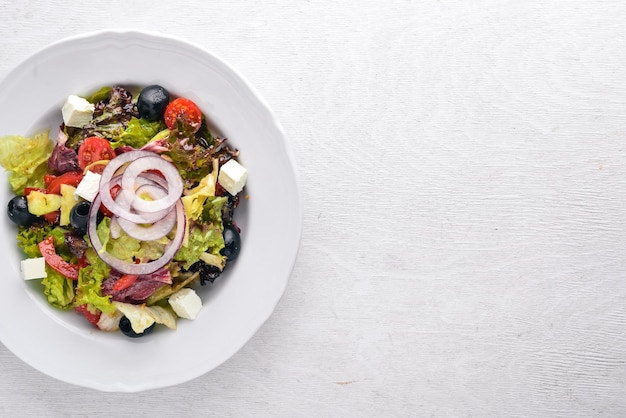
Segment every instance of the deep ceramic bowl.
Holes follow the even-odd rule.
[[[16,228],[6,216],[0,217],[0,227],[5,237],[0,243],[0,252],[5,271],[0,288],[0,341],[27,364],[59,380],[104,391],[134,392],[182,383],[207,373],[236,353],[255,333],[272,313],[284,291],[296,259],[301,233],[302,210],[293,160],[282,130],[266,104],[238,72],[200,46],[166,35],[134,31],[104,31],[77,36],[54,43],[22,62],[0,82],[0,136],[12,134],[29,135],[47,128],[54,139],[62,119],[60,108],[69,94],[86,94],[104,85],[141,85],[160,84],[174,94],[194,100],[229,143],[240,150],[240,161],[249,172],[245,198],[235,218],[242,229],[242,249],[238,258],[213,285],[197,288],[204,306],[196,321],[178,320],[178,330],[162,329],[142,338],[130,339],[121,334],[98,331],[74,312],[60,311],[48,305],[39,282],[21,280],[18,264],[23,255],[15,243]],[[0,195],[5,205],[12,196],[6,177],[0,180]]]

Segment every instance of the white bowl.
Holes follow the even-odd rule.
[[[19,275],[19,260],[24,257],[14,242],[15,229],[6,216],[0,216],[0,227],[4,236],[0,243],[0,252],[5,273],[0,287],[0,341],[27,364],[59,380],[104,391],[133,392],[178,384],[200,376],[221,364],[239,350],[270,316],[282,295],[295,262],[301,235],[302,209],[292,157],[281,128],[264,102],[243,77],[217,57],[197,45],[161,34],[132,31],[104,31],[77,36],[57,42],[36,53],[19,65],[0,82],[0,136],[11,134],[29,135],[48,128],[53,139],[62,120],[59,108],[69,94],[84,94],[106,85],[139,85],[160,84],[174,94],[194,100],[233,146],[240,150],[240,160],[250,173],[245,192],[250,198],[244,200],[235,217],[242,230],[242,248],[239,258],[210,286],[198,287],[204,306],[196,321],[179,320],[177,330],[161,329],[143,338],[131,339],[120,334],[97,331],[76,313],[57,310],[49,306],[38,283],[24,282]],[[0,194],[5,205],[12,195],[5,177],[0,182]]]

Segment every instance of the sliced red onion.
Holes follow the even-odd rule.
[[[146,224],[156,222],[164,218],[167,214],[173,210],[173,207],[156,212],[144,212],[135,210],[131,207],[131,203],[134,196],[132,193],[122,190],[115,199],[115,201],[123,211],[115,213],[115,216],[122,218],[135,223]]]
[[[146,212],[156,212],[173,206],[183,193],[183,183],[177,168],[172,164],[158,156],[154,155],[151,157],[138,158],[129,164],[122,175],[122,189],[127,190],[132,190],[135,186],[137,177],[142,173],[151,170],[158,170],[165,178],[168,193],[165,197],[152,201],[147,201],[142,199],[136,194],[131,204],[133,208]]]
[[[157,240],[167,235],[172,229],[176,223],[177,216],[175,211],[172,210],[162,219],[148,226],[144,226],[127,220],[121,217],[117,218],[117,222],[121,228],[123,230],[130,236],[141,241],[150,241]]]
[[[97,234],[97,214],[102,203],[99,193],[93,201],[90,210],[88,228],[89,238],[94,249],[100,258],[106,263],[114,269],[124,274],[139,275],[152,273],[163,267],[172,260],[182,243],[184,238],[186,219],[183,206],[181,200],[177,201],[175,205],[176,223],[176,232],[174,237],[170,243],[166,246],[165,251],[162,257],[156,260],[145,263],[136,264],[119,259],[106,252]]]
[[[167,195],[167,190],[162,187],[152,183],[148,180],[142,178],[145,183],[140,185],[136,189],[135,196],[147,195],[149,198],[154,200],[161,199]],[[146,211],[142,211],[137,208],[132,207],[139,212],[147,213]],[[174,205],[171,205],[167,208],[170,208]],[[150,213],[155,211],[147,211]]]
[[[121,235],[121,227],[118,221],[118,217],[112,217],[111,220],[109,228],[110,228],[110,234],[111,238],[116,239],[118,239]]]
[[[138,223],[146,223],[146,217],[132,212],[132,208],[151,213],[158,212],[161,216],[148,217],[150,222],[154,222],[163,217],[180,197],[183,189],[182,180],[175,166],[154,153],[140,150],[136,150],[121,154],[109,162],[103,171],[100,181],[100,192],[102,203],[111,212],[130,221]],[[154,169],[168,174],[164,183],[168,191],[168,198],[157,203],[143,200],[136,196],[135,181],[139,173]],[[109,191],[113,184],[112,180],[116,175],[117,170],[126,164],[132,162],[142,161],[133,167],[127,177],[124,177],[125,169],[121,182],[122,190],[119,194],[124,194],[121,201],[126,201],[132,197],[131,208],[120,205],[111,195]],[[133,166],[132,163],[126,168]]]
[[[185,211],[181,199],[183,184],[180,175],[175,166],[152,152],[134,150],[126,152],[111,160],[103,171],[100,182],[99,191],[92,203],[89,216],[88,231],[90,240],[99,257],[114,269],[126,274],[138,275],[149,274],[163,267],[171,261],[183,242],[186,225]],[[112,213],[110,229],[112,239],[119,238],[122,229],[130,236],[141,241],[155,241],[167,235],[176,227],[175,237],[164,248],[164,255],[157,260],[137,264],[118,259],[107,252],[97,234],[97,216],[99,209],[104,205]],[[111,188],[119,185],[121,189],[114,199],[111,193]],[[148,172],[157,169],[163,176]],[[151,200],[141,198],[145,193]]]
[[[125,211],[114,214],[121,219],[125,219],[131,222],[142,224],[148,224],[160,221],[162,219],[168,215],[173,209],[172,207],[155,212],[145,212],[137,210],[131,207],[132,201],[135,195],[129,191],[122,189],[115,198],[115,202]],[[137,189],[135,193],[137,194],[145,192],[152,196],[161,196],[165,195],[165,191],[161,187],[154,184],[149,180],[143,179],[143,181],[137,181],[141,184]]]

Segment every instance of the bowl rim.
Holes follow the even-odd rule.
[[[256,325],[253,333],[248,336],[233,352],[213,367],[207,370],[177,379],[172,379],[168,384],[149,383],[138,385],[130,386],[122,382],[105,384],[96,381],[86,384],[71,379],[67,379],[51,374],[32,365],[10,347],[3,343],[11,352],[23,361],[42,372],[56,379],[75,385],[88,387],[107,392],[134,392],[165,387],[180,384],[199,377],[209,372],[225,362],[244,347],[267,321],[271,316],[284,295],[289,281],[293,273],[302,241],[303,227],[303,213],[302,190],[300,186],[300,177],[296,167],[294,155],[284,130],[268,103],[242,73],[224,59],[199,43],[177,36],[160,32],[127,28],[110,28],[71,35],[52,42],[34,51],[0,77],[0,86],[7,82],[19,71],[30,66],[42,54],[49,50],[73,43],[112,37],[119,38],[138,37],[155,41],[161,40],[171,42],[181,43],[211,57],[215,62],[229,72],[253,97],[258,103],[264,115],[281,136],[282,150],[290,169],[295,188],[293,197],[295,209],[294,218],[297,222],[298,227],[294,236],[296,244],[288,268],[288,274],[275,298],[271,300],[266,301],[268,308],[267,312]]]

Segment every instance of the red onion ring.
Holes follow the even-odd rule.
[[[121,154],[109,162],[101,174],[100,185],[100,194],[102,202],[112,213],[135,223],[149,223],[157,221],[166,215],[182,194],[183,187],[182,180],[175,166],[152,152],[137,150]],[[166,178],[162,185],[168,190],[168,198],[157,203],[143,200],[135,195],[135,180],[139,173],[154,169],[164,173]],[[130,199],[130,208],[119,204],[110,194],[110,188],[114,184],[112,181],[118,169],[127,163],[142,161],[133,167],[126,178],[121,175],[122,196],[121,201],[126,202]],[[135,209],[141,210],[144,214],[135,213],[130,210],[138,205]],[[146,213],[156,213],[152,216],[146,216]],[[127,168],[134,165],[131,163]]]
[[[120,217],[117,218],[117,222],[121,228],[123,230],[130,236],[141,241],[150,241],[157,240],[168,234],[172,229],[176,223],[176,213],[173,209],[163,218],[155,222],[148,226],[143,226]]]
[[[110,266],[121,273],[134,275],[149,274],[161,268],[171,261],[184,241],[186,222],[184,207],[180,199],[183,189],[182,179],[176,167],[161,157],[151,152],[137,150],[124,153],[109,162],[101,175],[99,190],[91,205],[88,222],[88,231],[90,242],[100,258]],[[163,256],[156,260],[137,264],[119,259],[106,252],[97,234],[97,217],[99,209],[104,205],[112,214],[110,231],[111,237],[115,239],[123,229],[129,236],[142,241],[155,241],[167,235],[175,227],[175,235],[171,242],[165,246]],[[111,188],[118,185],[122,188],[114,199],[111,193]],[[151,200],[144,200],[141,196],[145,193]],[[148,171],[157,170],[163,177]],[[122,168],[122,174],[116,174]]]
[[[171,208],[181,196],[183,191],[183,184],[179,173],[176,167],[159,156],[154,155],[151,157],[145,157],[136,159],[127,166],[122,176],[122,189],[127,190],[132,190],[135,186],[137,178],[140,174],[149,170],[154,169],[158,170],[165,178],[167,186],[167,195],[162,198],[151,201],[142,200],[136,193],[131,204],[134,209],[145,212],[155,212],[166,209]]]
[[[106,252],[97,234],[97,218],[99,209],[102,203],[99,193],[94,199],[91,206],[89,215],[88,230],[89,238],[94,249],[99,257],[106,263],[114,269],[125,274],[138,275],[149,274],[154,272],[163,267],[171,261],[182,244],[184,236],[186,220],[183,206],[181,200],[177,201],[175,205],[176,223],[176,232],[172,241],[168,244],[162,257],[156,260],[145,263],[136,264],[119,259]]]

